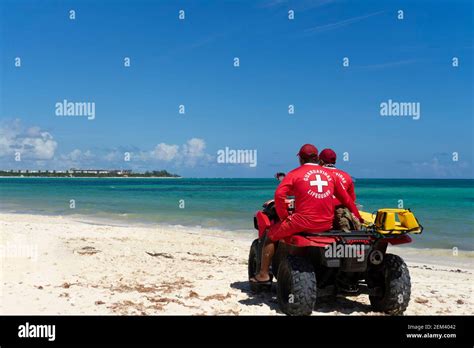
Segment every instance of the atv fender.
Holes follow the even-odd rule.
[[[337,238],[331,237],[327,237],[319,235],[311,236],[304,236],[296,234],[284,239],[284,242],[290,245],[297,247],[324,247],[333,243],[337,242]]]
[[[413,240],[412,239],[408,234],[403,234],[405,235],[398,235],[395,237],[390,237],[379,240],[380,243],[388,243],[392,245],[396,245],[409,243]]]
[[[259,239],[262,239],[266,230],[270,227],[271,223],[269,217],[261,211],[259,211],[255,214],[254,219],[254,224],[256,229],[258,229],[258,235]]]

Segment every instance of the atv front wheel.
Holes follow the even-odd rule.
[[[392,315],[401,315],[407,308],[410,300],[411,290],[411,283],[408,268],[402,258],[396,255],[390,254],[385,254],[383,264],[368,271],[367,282],[370,289],[375,289],[376,294],[369,296],[370,302],[374,310],[386,313]]]
[[[288,315],[297,316],[311,315],[316,301],[317,291],[315,271],[311,263],[304,258],[290,255],[283,259],[278,268],[277,296],[280,307],[283,312]]]

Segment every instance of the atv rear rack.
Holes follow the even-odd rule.
[[[311,236],[332,237],[364,237],[375,236],[378,234],[372,231],[356,230],[348,232],[347,232],[340,230],[329,230],[331,231],[321,232],[306,232],[298,233],[298,235],[307,236]]]
[[[355,230],[348,232],[341,230],[333,230],[322,232],[306,232],[298,233],[298,235],[305,236],[310,236],[331,237],[370,237],[381,238],[390,237],[403,236],[410,233],[410,231],[396,231],[396,233],[381,233],[372,228],[365,230]]]

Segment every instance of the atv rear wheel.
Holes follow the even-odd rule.
[[[259,238],[253,241],[250,249],[248,263],[248,274],[249,280],[257,274],[260,270],[261,260],[260,261],[261,255],[261,244]],[[271,284],[260,284],[252,282],[248,282],[250,283],[250,287],[253,292],[267,291],[271,291]]]
[[[378,294],[369,296],[370,302],[374,310],[386,313],[392,315],[401,315],[407,308],[410,300],[411,290],[411,283],[408,268],[402,258],[396,255],[390,254],[386,254],[381,265],[374,268],[368,271],[367,282],[369,288],[377,289]]]
[[[295,316],[311,315],[316,301],[317,291],[315,271],[311,263],[304,258],[296,256],[290,255],[283,259],[278,268],[277,297],[281,309],[285,314]]]
[[[252,243],[249,254],[248,263],[248,275],[249,279],[255,276],[255,274],[259,271],[260,267],[260,259],[258,251],[259,251],[259,239],[255,239]]]

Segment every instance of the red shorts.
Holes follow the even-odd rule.
[[[305,229],[288,218],[271,226],[268,232],[267,237],[274,242],[285,238],[297,233],[305,231],[303,230]]]
[[[268,238],[274,242],[304,231],[323,232],[332,229],[332,221],[325,221],[313,222],[309,223],[306,219],[297,214],[293,214],[286,218],[286,219],[271,226],[267,234]]]

